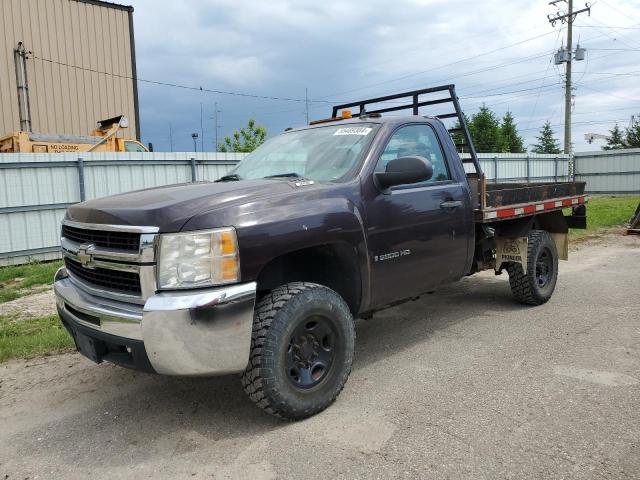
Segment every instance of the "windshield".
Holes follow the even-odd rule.
[[[241,179],[255,179],[268,177],[287,176],[294,177],[298,176],[317,181],[338,181],[349,176],[357,166],[378,128],[376,124],[363,123],[356,125],[350,124],[336,125],[300,130],[282,134],[267,141],[244,159],[230,174],[235,175]]]

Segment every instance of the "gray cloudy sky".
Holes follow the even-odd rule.
[[[330,102],[353,100],[445,83],[455,83],[464,109],[470,115],[484,102],[500,115],[512,110],[527,145],[533,143],[541,125],[549,119],[561,140],[563,111],[562,67],[554,66],[551,56],[567,35],[559,23],[552,28],[545,16],[557,12],[546,0],[479,1],[447,0],[360,1],[352,2],[329,0],[318,2],[283,0],[256,1],[192,0],[165,2],[151,0],[133,0],[138,74],[143,79],[216,90],[304,100],[305,88],[309,89],[310,119],[330,116]],[[640,0],[596,0],[590,17],[582,13],[575,22],[574,39],[587,49],[587,61],[574,63],[575,96],[573,141],[577,150],[598,149],[603,143],[589,145],[583,140],[586,132],[606,133],[617,120],[626,127],[632,114],[640,115]],[[252,115],[267,127],[270,135],[305,122],[305,102],[259,99],[143,83],[139,85],[143,141],[153,142],[156,150],[170,150],[169,125],[173,125],[173,150],[193,150],[191,132],[200,132],[201,103],[204,111],[204,150],[214,150],[213,113],[215,101],[221,111],[219,137],[243,126]],[[576,9],[584,4],[576,1]]]

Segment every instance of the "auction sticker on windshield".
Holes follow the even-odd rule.
[[[365,136],[373,129],[369,127],[345,127],[337,129],[334,135],[356,135]]]

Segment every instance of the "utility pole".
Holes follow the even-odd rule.
[[[557,7],[558,3],[566,2],[568,7],[566,13],[559,12],[554,16],[548,15],[548,19],[553,27],[559,21],[563,24],[567,23],[567,39],[566,54],[564,51],[556,53],[556,64],[565,63],[565,106],[564,139],[564,154],[571,154],[571,124],[572,102],[572,61],[574,54],[572,50],[572,31],[573,23],[579,13],[588,12],[589,16],[591,7],[589,3],[585,3],[585,8],[575,11],[573,9],[573,0],[552,0],[549,4]],[[560,57],[558,55],[562,53]]]
[[[170,151],[173,152],[173,141],[172,128],[172,124],[173,123],[169,122],[169,135]]]
[[[194,152],[197,152],[197,144],[198,134],[197,132],[193,132],[191,135],[192,139],[193,139],[194,147]]]
[[[569,53],[569,58],[566,64],[565,83],[565,117],[564,121],[565,125],[564,138],[564,154],[571,154],[571,124],[572,102],[572,60],[571,55],[572,47],[573,5],[573,0],[568,0],[567,33],[567,49]]]
[[[30,105],[28,80],[27,75],[27,60],[32,52],[25,49],[23,42],[19,42],[14,50],[14,58],[16,74],[16,82],[18,93],[18,110],[19,114],[20,130],[28,132],[32,132],[32,123]]]
[[[213,116],[214,124],[214,130],[215,144],[214,151],[217,152],[218,150],[218,132],[221,127],[218,123],[218,114],[223,112],[217,108],[217,102],[214,102],[214,118]]]
[[[201,141],[201,151],[204,152],[204,138],[203,119],[203,104],[202,102],[200,103],[201,109],[200,115],[201,137],[200,135]]]
[[[305,106],[306,120],[306,124],[309,124],[309,109],[308,92],[308,88],[305,88]]]

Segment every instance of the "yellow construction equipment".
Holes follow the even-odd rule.
[[[52,153],[75,152],[148,152],[147,148],[136,140],[117,137],[117,133],[128,126],[127,116],[121,115],[115,117],[99,121],[95,130],[89,135],[42,134],[22,131],[15,132],[0,138],[0,153]]]
[[[627,226],[626,235],[640,235],[640,202],[634,214],[634,215],[630,220]]]

